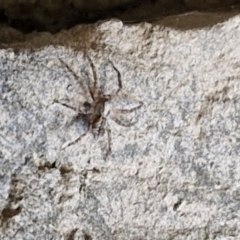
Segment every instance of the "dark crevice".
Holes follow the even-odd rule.
[[[5,14],[5,11],[2,9],[0,9],[0,23],[8,23],[8,18]]]
[[[78,229],[76,228],[77,229],[73,229],[69,234],[67,238],[67,240],[74,240],[75,238],[74,239],[75,233],[76,233]]]
[[[78,1],[85,5],[80,7],[76,5],[76,1],[64,2],[66,1],[59,1],[59,4],[55,3],[54,8],[44,4],[40,1],[36,1],[34,4],[28,3],[21,3],[21,1],[7,5],[8,4],[1,4],[1,0],[0,1],[0,23],[9,26],[22,32],[23,33],[29,33],[35,31],[47,31],[53,33],[55,33],[63,29],[68,29],[80,24],[93,23],[97,21],[113,18],[117,18],[123,21],[132,23],[152,19],[160,18],[171,15],[185,13],[192,11],[210,11],[233,8],[234,5],[240,4],[240,0],[235,0],[203,1],[203,3],[197,1],[175,0],[164,1],[162,0],[144,0],[140,1],[132,0],[114,3],[109,0],[109,9],[104,1],[104,7],[102,2],[96,0],[96,4],[91,4],[88,2]]]
[[[3,221],[7,221],[8,219],[12,218],[17,215],[21,212],[21,208],[19,207],[16,208],[16,209],[6,206],[8,207],[6,207],[2,210],[1,215],[3,219]]]
[[[92,237],[88,234],[84,233],[84,240],[92,240]]]
[[[177,210],[180,206],[182,203],[182,199],[179,199],[173,206],[173,210],[176,211],[177,211]]]
[[[53,163],[47,162],[46,162],[43,164],[39,166],[38,165],[38,170],[43,171],[44,171],[48,169],[48,170],[52,169],[56,169],[56,162],[54,161]]]
[[[59,170],[62,176],[63,175],[64,175],[73,171],[73,168],[71,166],[64,164],[65,165],[61,165],[59,169]]]
[[[57,10],[53,12],[49,11],[48,9],[42,10],[42,6],[38,8],[38,6],[25,5],[21,5],[16,3],[17,12],[16,16],[7,13],[6,9],[0,8],[0,23],[9,25],[9,26],[18,30],[24,33],[29,33],[35,31],[41,32],[46,31],[53,33],[55,33],[63,29],[68,29],[73,27],[78,24],[82,24],[93,23],[99,20],[115,17],[125,11],[131,9],[135,7],[140,4],[125,5],[119,6],[120,7],[104,10],[86,10],[86,11],[75,8],[73,3],[71,3],[67,6],[58,6]]]
[[[21,209],[20,203],[23,198],[24,188],[25,188],[21,181],[13,175],[12,174],[11,185],[9,192],[7,201],[5,206],[2,210],[0,214],[1,225],[4,222],[6,222],[15,216],[21,213],[22,207]]]

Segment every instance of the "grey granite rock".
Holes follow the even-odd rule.
[[[64,47],[50,46],[37,51],[26,51],[0,50],[0,205],[1,217],[0,238],[5,240],[10,239],[80,239],[84,240],[131,239],[240,239],[240,212],[239,208],[240,192],[240,164],[239,160],[240,146],[239,114],[240,70],[240,17],[238,16],[224,23],[206,29],[179,31],[150,24],[124,25],[119,21],[109,21],[92,27],[88,45],[78,52]],[[109,57],[122,75],[123,91],[121,96],[110,104],[110,109],[131,108],[136,102],[131,96],[145,104],[135,112],[123,116],[124,120],[137,121],[132,127],[121,127],[109,118],[107,123],[111,131],[112,152],[106,160],[103,156],[108,142],[106,134],[95,139],[89,131],[78,143],[62,149],[63,144],[81,135],[86,131],[87,123],[82,119],[75,120],[76,112],[53,101],[57,100],[78,108],[85,101],[82,89],[78,81],[85,84],[93,81],[89,61],[83,56],[83,50],[87,51],[96,66],[100,82],[105,88],[106,94],[115,91],[117,86],[117,75],[109,63]],[[71,73],[61,62],[59,58],[68,64],[80,78],[76,80]],[[83,27],[80,26],[72,30],[74,35],[78,35],[80,46]],[[89,47],[94,39],[97,46],[94,50]]]

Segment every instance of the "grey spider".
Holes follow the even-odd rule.
[[[89,62],[92,70],[93,78],[93,86],[88,80],[87,90],[73,69],[66,63],[60,58],[59,59],[62,64],[68,69],[77,81],[84,93],[85,101],[81,107],[77,108],[73,107],[67,104],[59,102],[58,100],[54,100],[55,103],[58,103],[76,112],[76,120],[81,118],[87,121],[88,126],[86,131],[75,139],[64,143],[62,147],[63,149],[71,145],[76,143],[82,139],[88,132],[91,132],[95,138],[100,136],[107,132],[108,144],[106,154],[106,158],[111,152],[111,131],[109,127],[106,127],[107,118],[109,118],[119,125],[126,127],[130,127],[136,123],[129,123],[123,122],[117,118],[116,114],[125,114],[133,112],[140,108],[144,104],[140,101],[134,99],[138,104],[137,106],[130,109],[115,109],[111,110],[105,106],[106,104],[118,96],[122,89],[122,84],[121,75],[118,69],[114,65],[110,59],[109,61],[111,65],[117,74],[118,88],[114,93],[110,94],[105,94],[103,88],[98,86],[98,78],[96,69],[94,64],[91,58],[87,54],[86,56]]]

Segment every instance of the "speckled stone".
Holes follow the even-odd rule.
[[[239,208],[240,190],[240,132],[239,128],[240,114],[239,94],[240,90],[240,16],[207,29],[180,31],[149,24],[125,25],[119,21],[110,21],[88,27],[89,41],[80,37],[86,28],[79,26],[72,30],[72,35],[79,39],[80,51],[74,51],[66,47],[49,46],[39,50],[24,51],[0,50],[0,209],[1,213],[0,238],[4,240],[17,239],[77,239],[86,240],[129,239],[133,240],[172,239],[240,239],[240,212]],[[127,128],[118,125],[109,118],[107,124],[111,130],[112,152],[105,160],[103,154],[107,141],[106,134],[95,140],[90,132],[79,142],[64,149],[61,148],[64,143],[84,133],[87,124],[81,120],[74,121],[75,111],[53,102],[56,99],[77,108],[85,101],[83,93],[78,81],[85,84],[92,83],[92,75],[89,63],[83,54],[83,49],[88,52],[96,66],[100,84],[104,85],[106,94],[116,90],[117,76],[108,61],[109,57],[122,74],[123,94],[109,105],[110,109],[129,108],[135,104],[132,96],[145,104],[135,112],[122,116],[124,120],[134,120],[137,124]],[[61,64],[59,58],[65,61],[80,77],[76,80],[66,67]],[[97,47],[91,48],[94,39]]]

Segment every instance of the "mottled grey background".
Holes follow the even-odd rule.
[[[81,45],[86,39],[81,38],[86,28],[79,26],[71,30],[73,36],[77,36],[82,50],[74,51],[66,47],[49,46],[40,50],[16,51],[9,49],[0,51],[0,207],[1,215],[0,238],[5,240],[10,239],[104,239],[240,239],[240,214],[239,210],[240,190],[240,166],[239,161],[240,143],[239,116],[240,104],[239,100],[240,32],[240,18],[237,16],[224,23],[205,29],[180,31],[149,24],[127,26],[118,21],[110,21],[88,27],[89,45]],[[57,99],[77,107],[84,101],[82,92],[76,80],[60,62],[59,57],[69,64],[84,82],[91,81],[91,73],[88,62],[83,56],[83,49],[88,51],[98,70],[99,80],[106,88],[107,93],[116,90],[116,74],[108,63],[109,56],[122,74],[123,88],[123,96],[111,104],[112,109],[122,106],[131,107],[134,103],[126,100],[131,95],[144,102],[144,106],[135,113],[124,117],[138,121],[133,127],[123,128],[109,119],[108,123],[112,133],[112,152],[106,161],[102,156],[106,142],[105,136],[95,140],[90,133],[76,144],[62,150],[62,144],[82,134],[86,128],[83,121],[71,122],[74,117],[74,112],[58,104],[54,104],[52,100]],[[97,47],[92,49],[94,40]]]

